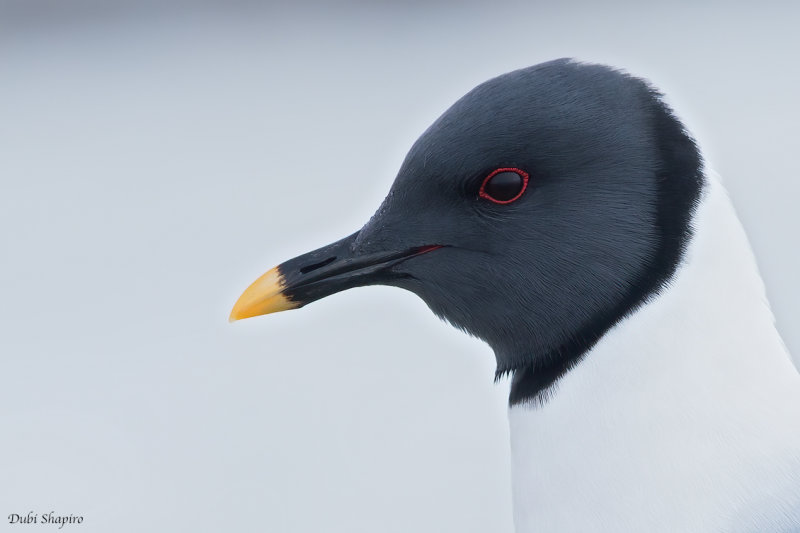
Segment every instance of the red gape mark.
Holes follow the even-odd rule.
[[[519,199],[526,190],[529,180],[529,174],[521,169],[508,167],[510,168],[499,168],[491,172],[484,180],[479,191],[479,197],[484,198],[494,203],[503,205],[505,204],[509,204]],[[508,200],[501,200],[493,197],[486,192],[486,186],[492,178],[499,174],[505,172],[511,172],[515,173],[521,177],[523,181],[522,185],[518,193]]]
[[[425,246],[421,246],[415,250],[415,255],[419,255],[433,251],[441,248],[445,246],[442,245],[429,245]]]

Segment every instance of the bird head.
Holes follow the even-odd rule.
[[[511,403],[537,398],[581,358],[607,330],[660,290],[673,274],[690,234],[690,218],[702,186],[701,162],[695,144],[655,90],[644,81],[608,67],[558,60],[501,75],[476,87],[450,107],[412,146],[384,202],[363,228],[340,241],[282,263],[254,282],[242,295],[230,315],[233,320],[299,307],[351,287],[380,284],[404,288],[420,296],[435,314],[489,344],[496,354],[498,375],[514,373]]]

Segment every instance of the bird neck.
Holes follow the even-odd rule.
[[[549,399],[541,405],[524,404],[511,407],[510,420],[515,516],[518,531],[726,531],[750,525],[776,531],[780,520],[800,519],[800,378],[776,332],[752,252],[724,189],[712,175],[693,219],[694,233],[682,263],[668,287],[641,308],[615,326],[556,385]],[[770,512],[772,508],[783,505],[795,511]]]

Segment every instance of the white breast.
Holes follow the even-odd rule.
[[[510,412],[515,521],[518,533],[538,532],[781,531],[800,526],[800,377],[778,336],[749,244],[723,187],[712,175],[694,220],[695,233],[684,261],[669,288],[607,333],[585,358],[558,383],[551,399],[544,406],[516,405]]]

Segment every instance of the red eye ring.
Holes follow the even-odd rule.
[[[479,197],[484,198],[496,204],[504,205],[512,203],[521,197],[525,191],[527,187],[529,179],[529,174],[521,169],[511,167],[507,168],[499,168],[491,172],[484,180],[479,191]],[[490,180],[500,173],[512,172],[520,176],[523,180],[522,185],[518,193],[511,198],[506,200],[501,200],[493,197],[486,192],[486,187]]]

